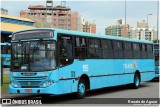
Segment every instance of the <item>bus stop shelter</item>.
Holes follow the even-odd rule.
[[[0,25],[1,23],[1,30],[0,28],[1,32],[1,42],[9,42],[11,38],[11,37],[10,35],[14,32],[21,30],[29,29],[31,28],[35,28],[34,23],[35,25],[35,22],[27,18],[18,17],[16,16],[12,16],[4,14],[0,14],[1,20]]]

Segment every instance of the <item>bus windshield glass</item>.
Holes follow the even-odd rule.
[[[31,41],[29,42],[18,42],[12,43],[12,70],[15,71],[28,71],[26,72],[33,71],[40,71],[51,70],[55,69],[56,65],[55,56],[55,42],[53,41]]]

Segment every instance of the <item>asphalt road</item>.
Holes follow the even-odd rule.
[[[38,96],[32,96],[21,98],[16,98],[18,99],[37,100],[41,100],[41,101],[43,105],[40,106],[44,106],[57,105],[59,106],[75,104],[77,105],[88,104],[90,105],[95,104],[104,104],[105,101],[105,104],[111,104],[109,105],[116,104],[123,104],[129,101],[128,100],[128,99],[135,100],[140,99],[140,100],[148,98],[159,98],[159,81],[155,80],[156,81],[147,82],[143,82],[139,88],[140,89],[132,89],[125,86],[122,86],[110,87],[96,90],[88,91],[86,97],[83,99],[75,99],[75,94],[71,94],[55,96],[45,97],[43,98],[37,95]],[[151,99],[149,100],[154,100],[152,99]]]

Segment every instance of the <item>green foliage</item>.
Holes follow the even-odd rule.
[[[157,43],[157,40],[153,40],[153,43]],[[159,39],[158,42],[159,44]]]
[[[3,91],[5,90],[9,90],[9,87],[10,79],[8,74],[4,74],[3,77],[3,83],[0,89]]]

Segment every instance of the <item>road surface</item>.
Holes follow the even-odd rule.
[[[73,94],[61,95],[57,96],[53,96],[41,98],[39,95],[35,96],[36,95],[32,96],[32,95],[28,97],[20,98],[15,98],[20,100],[24,99],[31,100],[41,100],[42,104],[44,104],[40,106],[55,105],[59,105],[61,106],[70,104],[68,105],[76,104],[77,105],[88,104],[90,105],[95,104],[108,104],[112,105],[117,104],[125,104],[129,101],[127,100],[133,100],[137,101],[137,99],[140,100],[147,100],[149,99],[147,98],[152,98],[150,100],[154,100],[153,98],[159,98],[159,81],[155,80],[157,81],[145,82],[141,83],[141,87],[140,85],[139,89],[132,89],[125,86],[121,86],[111,87],[95,90],[89,91],[84,99],[75,99],[75,95]]]

